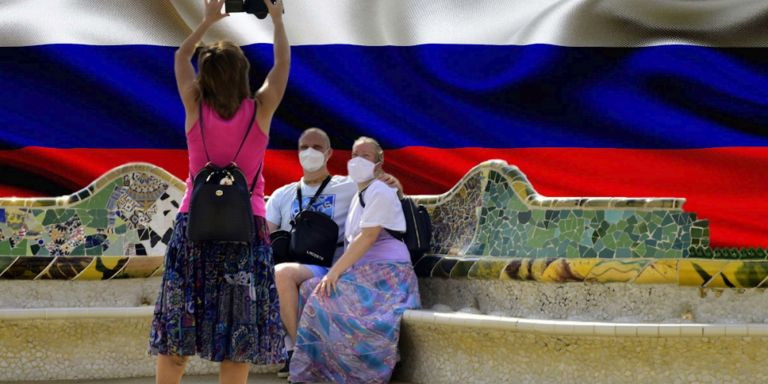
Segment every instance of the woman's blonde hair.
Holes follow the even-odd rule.
[[[198,53],[198,67],[197,82],[202,100],[209,105],[222,117],[226,119],[231,118],[236,112],[244,99],[249,97],[251,93],[249,79],[250,64],[240,47],[230,41],[221,41],[201,48]]]

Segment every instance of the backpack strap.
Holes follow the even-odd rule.
[[[370,186],[370,184],[358,192],[358,197],[362,207],[365,208],[365,203],[363,198],[363,194]]]
[[[201,96],[199,103],[199,122],[203,144],[206,156],[207,162],[211,162],[205,139],[204,127],[203,110],[203,100]],[[231,163],[236,164],[237,157],[238,157],[251,130],[256,117],[257,109],[254,104],[254,111],[249,123],[245,134]]]
[[[251,186],[249,190],[249,195],[251,195],[252,197],[254,189],[257,182],[257,178],[258,178],[261,172],[263,164],[263,160],[260,164],[256,174],[255,175],[252,180]]]
[[[253,114],[248,125],[246,132],[231,163],[235,163],[236,164],[237,157],[238,157],[251,130],[256,117],[257,110],[255,101],[254,103],[254,107]]]
[[[319,196],[330,181],[332,177],[328,175],[323,182],[312,198],[311,198],[307,208],[308,209],[314,204]],[[303,211],[302,201],[301,182],[297,186],[297,196],[299,207],[299,212]]]
[[[405,234],[406,233],[402,232],[391,230],[387,228],[382,228],[385,230],[393,237],[396,239],[404,242]],[[358,197],[362,208],[365,208],[365,203],[363,197],[363,192],[367,191],[368,186],[362,190],[358,192]]]
[[[207,161],[207,164],[211,162],[209,154],[205,140],[204,126],[203,119],[203,99],[201,95],[199,102],[199,122],[201,133],[202,140],[204,148]]]

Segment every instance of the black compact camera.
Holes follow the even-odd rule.
[[[263,1],[264,0],[226,0],[225,5],[225,11],[228,13],[244,12],[255,15],[257,18],[262,19],[266,18],[269,13],[267,8]],[[270,0],[274,4],[276,0]]]

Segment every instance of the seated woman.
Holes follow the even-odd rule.
[[[348,167],[349,174],[357,184],[359,193],[352,200],[345,227],[346,251],[322,279],[312,279],[302,284],[300,304],[302,308],[294,353],[290,366],[290,382],[308,382],[329,381],[337,383],[387,383],[399,357],[397,348],[400,322],[405,310],[420,307],[418,283],[411,264],[408,250],[404,243],[391,235],[387,230],[402,232],[406,229],[404,214],[396,191],[374,177],[382,172],[383,152],[375,140],[361,136],[354,144]]]

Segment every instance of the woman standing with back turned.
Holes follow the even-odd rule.
[[[242,50],[230,41],[220,41],[204,47],[198,51],[198,75],[191,63],[197,44],[210,26],[229,15],[222,13],[223,0],[204,0],[205,12],[203,21],[182,44],[175,54],[175,73],[178,89],[186,114],[185,122],[190,173],[194,175],[209,163],[222,167],[235,162],[253,188],[251,201],[256,231],[250,244],[212,241],[192,242],[187,235],[188,214],[192,184],[192,178],[187,180],[187,190],[181,204],[164,262],[165,268],[161,290],[155,309],[150,336],[149,353],[158,355],[156,370],[156,383],[180,383],[188,356],[196,354],[205,359],[220,362],[220,383],[246,383],[250,363],[275,364],[283,361],[283,333],[274,281],[274,268],[265,219],[264,179],[261,173],[272,118],[285,92],[290,68],[290,50],[282,19],[283,9],[282,0],[265,1],[274,25],[274,64],[262,86],[255,94],[251,93],[248,76],[250,65]]]

